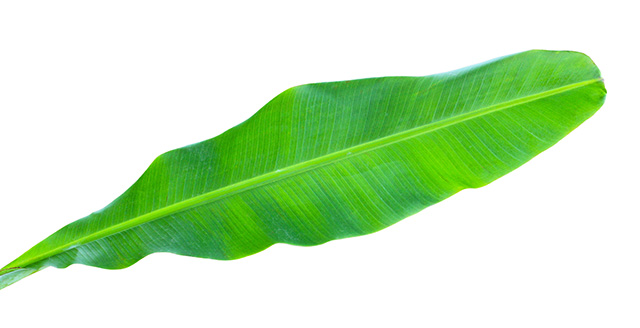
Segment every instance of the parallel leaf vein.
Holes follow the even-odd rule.
[[[312,169],[332,164],[350,157],[368,152],[406,140],[443,128],[498,111],[548,97],[599,82],[602,79],[592,79],[567,85],[535,94],[511,100],[445,119],[440,120],[408,130],[366,142],[321,156],[226,186],[173,204],[150,212],[85,236],[63,245],[56,247],[33,258],[24,260],[18,263],[12,263],[12,266],[24,267],[61,253],[65,251],[124,231],[192,208],[223,199],[232,195],[303,173]]]

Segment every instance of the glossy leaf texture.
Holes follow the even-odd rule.
[[[237,259],[261,251],[274,244],[317,245],[332,240],[375,232],[442,200],[463,189],[481,187],[513,170],[554,144],[596,112],[604,102],[606,91],[598,69],[587,55],[575,52],[527,51],[451,72],[422,77],[385,77],[297,86],[281,93],[248,120],[214,138],[165,153],[156,159],[137,182],[108,206],[66,226],[32,248],[0,271],[0,289],[47,266],[63,268],[75,263],[111,269],[126,268],[152,252],[161,252],[223,260]]]

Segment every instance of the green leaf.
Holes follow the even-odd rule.
[[[304,85],[285,90],[250,119],[212,139],[168,152],[158,157],[136,183],[108,206],[63,228],[32,248],[0,271],[0,289],[48,266],[63,268],[76,263],[111,269],[126,268],[152,252],[171,252],[176,254],[224,260],[237,259],[263,250],[273,244],[316,245],[332,240],[375,232],[442,200],[463,189],[480,187],[515,169],[555,143],[596,112],[604,102],[606,92],[598,69],[586,55],[574,52],[528,51],[451,72],[423,77],[387,77]]]

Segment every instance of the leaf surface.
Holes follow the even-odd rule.
[[[481,187],[518,167],[558,141],[597,111],[604,102],[606,92],[598,68],[586,55],[574,52],[528,51],[450,72],[422,77],[385,77],[297,86],[281,93],[248,120],[214,138],[168,152],[158,157],[135,184],[108,206],[61,229],[0,270],[0,289],[48,266],[63,268],[76,263],[111,269],[126,268],[152,252],[161,252],[224,260],[237,259],[263,250],[273,244],[316,245],[332,240],[375,232],[442,200],[463,189]]]

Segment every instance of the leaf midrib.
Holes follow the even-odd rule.
[[[344,159],[383,147],[449,126],[498,111],[544,98],[602,81],[601,77],[571,84],[482,108],[460,115],[437,121],[367,142],[302,162],[226,186],[173,204],[150,212],[88,235],[52,249],[43,253],[40,256],[9,264],[14,267],[24,267],[35,263],[68,250],[121,232],[188,209],[225,198],[229,196],[289,177],[297,175],[312,169],[335,163]]]

